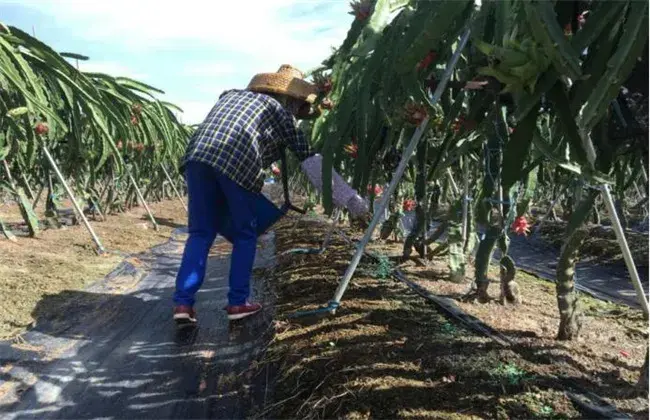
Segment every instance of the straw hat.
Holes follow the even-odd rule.
[[[304,80],[304,76],[301,71],[287,64],[281,66],[276,73],[261,73],[254,76],[251,80],[247,89],[254,92],[284,94],[313,104],[317,96],[318,90],[316,86]]]

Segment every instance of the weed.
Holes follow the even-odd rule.
[[[445,322],[445,323],[441,325],[441,327],[442,331],[448,334],[455,334],[457,331],[456,327],[451,323],[449,322]]]
[[[527,372],[521,369],[514,364],[508,363],[507,365],[501,364],[494,369],[490,372],[490,376],[500,381],[504,381],[511,385],[518,385],[524,381],[532,378]]]
[[[386,279],[390,278],[394,270],[394,263],[387,257],[382,255],[378,257],[378,262],[371,264],[368,269],[364,269],[358,270],[368,276],[377,279]]]

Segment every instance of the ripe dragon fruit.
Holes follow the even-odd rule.
[[[350,3],[350,5],[353,11],[348,13],[355,16],[357,20],[362,21],[366,20],[370,16],[372,8],[373,2],[372,0],[355,0]]]
[[[332,90],[332,83],[330,78],[326,78],[318,83],[318,88],[320,92],[327,94]]]
[[[47,134],[49,131],[49,127],[46,123],[40,122],[36,124],[34,128],[35,133],[40,136],[41,135]]]
[[[511,227],[512,230],[519,235],[527,235],[529,232],[529,228],[530,226],[528,222],[524,216],[520,216],[516,218]]]
[[[411,124],[419,126],[426,117],[427,119],[428,113],[427,109],[425,105],[412,102],[408,102],[404,107],[404,114],[406,121]]]
[[[403,211],[408,212],[415,210],[416,206],[416,201],[412,199],[405,199],[403,203]]]
[[[370,185],[368,185],[368,192],[371,193],[374,191],[374,195],[377,197],[378,197],[383,193],[383,189],[381,186],[377,185],[374,186],[374,190],[373,187]]]
[[[327,110],[331,110],[333,108],[334,104],[329,98],[326,98],[322,100],[321,105],[322,108]]]
[[[437,58],[437,54],[435,51],[431,50],[430,51],[416,66],[416,70],[419,71],[426,69],[430,66],[433,61]]]

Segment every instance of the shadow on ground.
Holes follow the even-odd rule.
[[[535,354],[549,351],[549,347],[538,349],[530,347],[521,355],[517,349],[509,349],[446,318],[436,308],[400,283],[357,275],[351,283],[335,316],[290,318],[276,326],[277,334],[256,373],[261,378],[275,373],[273,402],[257,409],[258,417],[283,418],[459,418],[474,416],[493,418],[594,418],[588,407],[574,405],[566,393],[574,382],[600,396],[629,401],[626,412],[640,418],[648,418],[647,404],[632,395],[625,397],[621,391],[635,385],[619,379],[606,381],[596,376],[559,375],[552,367],[556,360],[549,356],[548,364],[541,363]],[[324,255],[296,256],[281,259],[275,272],[278,297],[276,308],[281,319],[299,310],[312,309],[329,301],[349,260],[350,248],[336,241]],[[290,227],[278,228],[278,252],[295,247],[314,246],[324,232],[321,224],[304,222],[293,232]],[[360,268],[372,273],[368,261],[362,261]],[[616,375],[615,371],[603,375]]]
[[[173,285],[183,243],[168,243],[137,259],[149,274],[132,286],[118,276],[96,287],[101,290],[67,291],[44,298],[33,312],[38,324],[21,341],[0,343],[0,412],[3,418],[21,419],[64,418],[238,418],[243,416],[253,395],[247,377],[242,374],[264,345],[272,313],[268,311],[243,323],[229,323],[222,308],[226,304],[228,261],[229,252],[216,251],[208,264],[208,276],[198,296],[197,309],[200,327],[178,332],[171,319]],[[263,270],[271,267],[272,245],[258,252],[258,265]],[[262,281],[255,281],[256,295],[266,303],[271,303]]]

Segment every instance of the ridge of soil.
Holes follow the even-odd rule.
[[[272,283],[276,288],[275,334],[265,355],[252,369],[258,377],[273,374],[275,379],[266,404],[256,409],[256,417],[275,418],[515,418],[584,418],[564,393],[569,379],[613,402],[621,409],[637,418],[648,418],[647,400],[630,394],[633,387],[633,374],[640,366],[636,348],[631,351],[630,360],[616,360],[601,367],[592,362],[584,372],[584,360],[574,358],[570,351],[554,351],[562,346],[551,340],[541,344],[531,337],[508,349],[448,318],[403,284],[386,278],[379,266],[363,258],[335,316],[287,318],[296,311],[314,309],[330,301],[354,251],[336,236],[322,255],[280,255]],[[285,220],[276,225],[277,254],[295,247],[318,247],[327,227],[321,222],[306,220],[297,225]],[[512,311],[496,328],[507,334],[513,334],[530,314],[513,316]],[[431,281],[447,279],[442,266],[434,266],[429,273],[422,270],[419,274]],[[627,371],[618,376],[612,366]],[[557,317],[557,308],[548,313],[548,317]],[[647,342],[647,335],[642,339],[637,337],[635,343]],[[388,244],[371,244],[371,250]],[[603,322],[615,322],[603,315]],[[547,283],[531,278],[530,282]],[[402,246],[396,243],[393,251]],[[507,320],[512,324],[504,329]]]

